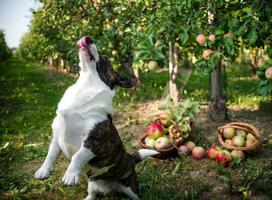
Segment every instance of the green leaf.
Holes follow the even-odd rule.
[[[248,37],[249,39],[250,44],[254,44],[257,40],[258,36],[255,28],[254,30],[250,32]]]
[[[184,45],[188,42],[189,38],[189,34],[186,32],[180,35],[181,44]]]
[[[181,162],[178,162],[174,169],[172,170],[171,175],[174,176],[175,176],[180,168]]]

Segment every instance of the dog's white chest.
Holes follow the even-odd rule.
[[[53,131],[58,134],[57,136],[60,148],[69,160],[75,152],[79,149],[83,141],[85,140],[89,133],[96,124],[107,119],[108,114],[113,115],[112,100],[114,95],[114,91],[109,89],[99,78],[96,72],[88,72],[82,74],[76,83],[68,88],[62,98],[58,105],[57,115],[52,125]]]

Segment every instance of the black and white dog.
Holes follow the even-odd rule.
[[[113,69],[108,60],[104,57],[99,57],[96,46],[88,35],[79,40],[78,46],[80,47],[79,54],[80,61],[79,65],[81,69],[78,81],[67,89],[59,103],[55,118],[52,124],[53,136],[46,159],[40,168],[35,174],[35,178],[39,179],[43,179],[48,177],[53,168],[53,164],[56,159],[58,154],[61,152],[71,161],[62,180],[67,185],[77,185],[80,181],[80,173],[84,168],[87,172],[88,180],[88,195],[84,200],[94,200],[97,193],[105,194],[115,190],[124,193],[133,199],[138,199],[138,185],[137,176],[134,169],[137,162],[147,157],[158,154],[158,152],[153,150],[141,149],[135,155],[131,155],[126,152],[115,127],[112,121],[113,109],[112,104],[112,100],[115,94],[114,87],[119,86],[129,88],[134,84],[129,79],[123,78],[117,73]]]

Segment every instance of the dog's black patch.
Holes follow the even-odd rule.
[[[96,69],[98,73],[100,78],[109,88],[114,89],[115,86],[119,86],[127,88],[129,88],[133,87],[133,83],[130,78],[125,77],[121,77],[113,68],[111,64],[106,56],[101,56],[100,55],[99,60],[96,64]]]
[[[92,151],[96,155],[93,159],[89,161],[89,164],[95,167],[100,168],[113,165],[108,171],[102,174],[97,176],[90,171],[87,174],[90,179],[95,180],[101,179],[106,180],[117,181],[126,175],[128,175],[134,171],[135,164],[135,160],[133,156],[129,155],[125,150],[117,131],[113,123],[111,117],[109,119],[99,123],[95,125],[95,126],[90,132],[87,139],[84,142],[84,146]]]

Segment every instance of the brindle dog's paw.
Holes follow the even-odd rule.
[[[62,177],[62,182],[66,185],[72,186],[75,185],[79,185],[80,181],[80,178],[78,173],[72,173],[74,172],[70,173],[72,172],[66,172],[63,178]]]

